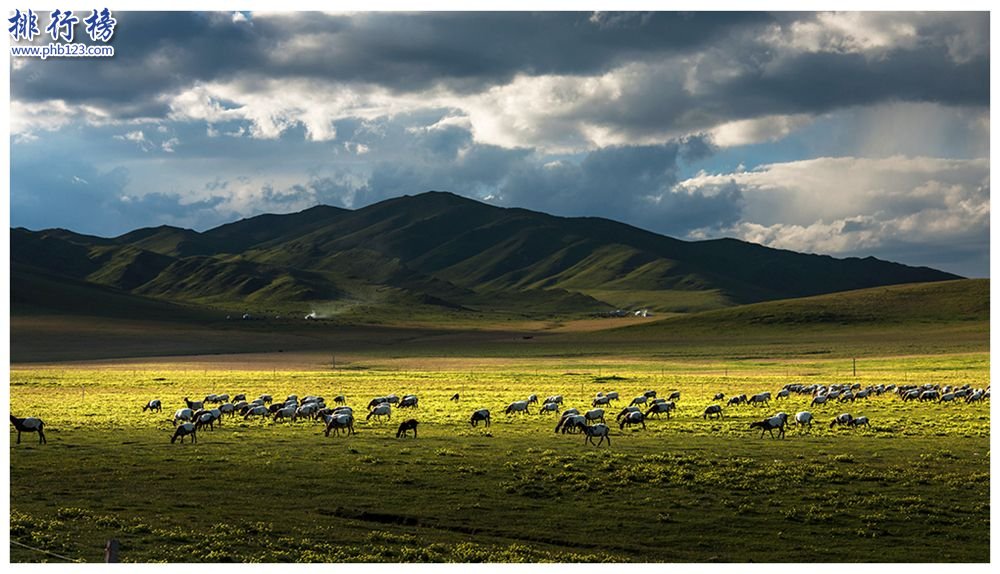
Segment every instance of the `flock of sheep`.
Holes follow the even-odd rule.
[[[249,401],[245,394],[236,394],[232,398],[227,394],[210,394],[200,401],[192,401],[187,396],[183,399],[186,406],[177,410],[172,419],[175,430],[170,443],[190,437],[191,442],[197,442],[197,431],[206,427],[213,431],[216,424],[221,425],[224,419],[239,416],[246,420],[255,419],[292,422],[302,420],[322,421],[325,425],[325,435],[329,436],[331,432],[339,435],[342,430],[349,435],[355,433],[353,408],[346,405],[346,396],[340,395],[334,398],[335,407],[328,407],[322,396],[306,396],[301,399],[296,395],[290,395],[282,402],[275,402],[271,395],[265,394]],[[401,398],[395,395],[374,398],[369,402],[366,420],[391,419],[393,404],[397,409],[416,408],[419,402],[416,395],[406,395]],[[418,422],[414,419],[409,419],[399,426],[397,437],[405,437],[411,430],[415,438]],[[142,411],[162,412],[162,401],[153,398],[144,406]]]
[[[190,442],[196,442],[198,431],[204,428],[212,430],[226,418],[256,419],[278,421],[312,420],[325,424],[325,435],[354,434],[355,416],[344,395],[335,396],[332,407],[327,406],[324,397],[290,395],[282,402],[275,402],[272,396],[265,394],[248,401],[245,394],[210,394],[197,402],[184,397],[185,406],[175,411],[172,421],[175,428],[171,443],[190,437]],[[981,402],[990,399],[990,388],[974,388],[968,384],[958,387],[934,385],[871,385],[863,388],[860,383],[823,385],[787,384],[774,395],[774,402],[789,398],[792,394],[812,396],[810,407],[861,401],[885,394],[894,394],[902,401],[949,403],[963,401],[967,403]],[[611,444],[610,428],[606,420],[607,408],[620,399],[618,392],[599,392],[591,402],[591,408],[582,412],[577,408],[563,409],[563,396],[550,396],[541,401],[533,394],[526,399],[512,402],[503,410],[506,415],[530,414],[530,406],[540,404],[537,414],[556,413],[559,419],[554,432],[583,434],[587,443],[599,445],[606,441]],[[647,420],[665,415],[669,419],[676,410],[681,393],[673,390],[666,398],[658,398],[656,390],[648,390],[634,398],[614,416],[620,430],[638,425],[645,429]],[[703,419],[724,417],[727,410],[746,406],[767,407],[773,401],[770,391],[747,396],[743,394],[726,398],[722,392],[714,395],[713,402],[702,410]],[[811,428],[816,419],[810,411],[799,411],[792,417],[783,411],[750,423],[750,429],[760,429],[762,438],[766,432],[773,438],[784,438],[790,417],[797,427]],[[393,410],[418,408],[418,396],[391,394],[370,399],[365,420],[390,420]],[[18,419],[11,414],[11,421],[18,432],[18,444],[21,432],[38,432],[40,443],[44,443],[43,422],[37,418]],[[871,425],[868,417],[842,413],[831,420],[830,427],[843,426],[854,428]],[[489,409],[480,409],[473,412],[469,420],[471,427],[492,424]],[[411,431],[416,438],[418,420],[410,418],[398,426],[396,437],[406,437]],[[159,413],[163,407],[159,398],[147,402],[141,410]],[[454,394],[450,401],[459,401],[459,394]]]

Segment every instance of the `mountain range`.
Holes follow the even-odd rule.
[[[592,217],[564,218],[518,208],[501,208],[441,191],[395,198],[354,210],[321,205],[297,213],[251,217],[201,232],[170,226],[138,229],[111,239],[59,229],[11,229],[13,312],[89,304],[94,314],[115,314],[140,303],[141,312],[172,313],[168,304],[247,309],[301,309],[352,304],[387,305],[399,309],[441,309],[453,313],[505,312],[586,314],[622,308],[646,308],[658,312],[689,312],[894,284],[952,280],[959,276],[924,267],[913,267],[872,258],[837,258],[770,248],[734,239],[681,241],[607,219]]]

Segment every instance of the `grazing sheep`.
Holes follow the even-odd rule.
[[[190,436],[193,444],[196,440],[197,425],[189,422],[185,422],[177,427],[171,439],[171,444],[175,443],[178,438],[181,438],[180,442],[183,443],[183,437]]]
[[[584,415],[586,422],[598,421],[604,424],[605,420],[605,410],[598,408],[586,412]]]
[[[773,432],[774,428],[779,430],[778,438],[784,438],[785,434],[785,420],[780,417],[773,417],[752,423],[750,423],[749,429],[759,428],[762,430],[761,435],[762,439],[765,431],[769,432],[772,438],[775,438]]]
[[[853,419],[852,415],[848,413],[842,413],[833,419],[830,424],[830,428],[839,425],[849,425]]]
[[[295,415],[292,420],[296,420],[300,418],[313,418],[318,411],[320,410],[319,403],[312,402],[301,405],[297,409]]]
[[[595,437],[600,437],[600,441],[594,446],[599,446],[606,439],[610,447],[611,443],[610,436],[610,430],[608,426],[604,424],[597,424],[592,426],[585,426],[581,429],[585,436],[585,443],[594,444],[593,439]]]
[[[940,394],[938,390],[932,389],[930,390],[926,390],[919,394],[919,400],[921,401],[936,400],[940,398]]]
[[[214,403],[216,399],[217,395],[213,394],[209,394],[203,399],[203,403]]]
[[[238,394],[235,394],[232,398],[232,403],[237,403],[241,401],[246,401],[246,395],[242,393]]]
[[[354,423],[354,418],[352,414],[348,413],[336,414],[329,415],[325,418],[326,426],[324,433],[326,437],[329,437],[331,430],[336,431],[336,433],[339,437],[340,430],[346,430],[348,435],[356,434],[353,423]]]
[[[616,391],[612,391],[614,392],[609,392],[604,395],[611,401],[615,401],[619,400],[619,393]]]
[[[654,415],[658,415],[662,413],[666,413],[669,420],[671,411],[676,410],[676,405],[671,401],[667,402],[655,403],[648,409],[644,415],[645,419]]]
[[[679,391],[674,391],[668,396],[667,401],[672,401],[679,400],[681,396],[681,392]]]
[[[397,408],[414,408],[418,407],[418,397],[415,395],[405,395],[399,404]]]
[[[812,429],[812,424],[814,419],[813,415],[807,411],[804,411],[796,413],[795,418],[796,424],[799,426],[807,426]]]
[[[954,401],[956,397],[956,393],[952,392],[953,393],[946,393],[942,395],[941,396],[938,402],[940,403],[945,402],[952,402]]]
[[[253,417],[266,417],[270,414],[267,407],[261,405],[249,407],[244,414],[244,420],[248,420]]]
[[[270,405],[273,401],[273,397],[268,394],[262,394],[257,398],[264,404]],[[242,399],[234,397],[234,400],[245,400],[244,396]],[[238,396],[243,396],[242,394]]]
[[[193,422],[194,418],[194,411],[189,408],[183,408],[176,411],[173,420],[173,424],[176,428],[178,421],[184,421]]]
[[[853,428],[860,426],[866,426],[870,428],[869,418],[865,416],[861,416],[851,420],[847,425]]]
[[[579,409],[575,408],[569,408],[571,409],[567,409],[561,413],[561,416],[575,415],[579,415],[580,413]]]
[[[816,395],[813,399],[810,406],[822,405],[826,403],[828,399],[828,395]]]
[[[713,397],[713,401],[717,401],[724,400],[725,398],[725,394],[723,393],[718,393]]]
[[[846,391],[839,396],[839,402],[848,402],[846,401],[854,402],[856,396],[850,391]]]
[[[519,413],[530,414],[530,411],[528,409],[529,401],[525,400],[526,401],[516,401],[511,403],[507,406],[505,410],[505,414],[509,415],[515,413]]]
[[[451,401],[458,402],[460,399],[459,393],[455,393],[450,399]]]
[[[148,410],[152,412],[156,412],[158,413],[162,411],[162,405],[160,399],[153,399],[148,402],[142,409],[143,413]]]
[[[760,393],[750,397],[747,402],[749,404],[759,406],[768,406],[770,398],[770,393]]]
[[[527,403],[530,404],[537,404],[538,400],[537,395],[533,394],[531,394],[527,399]]]
[[[337,395],[334,399],[334,403],[340,405],[346,404],[346,399],[345,395],[340,394],[342,395]]]
[[[555,395],[553,396],[547,397],[544,401],[544,403],[554,403],[562,405],[563,401],[563,396],[561,395]]]
[[[394,394],[390,394],[385,397],[385,402],[387,402],[390,404],[394,405],[398,403],[399,402],[399,398],[398,396]]]
[[[790,393],[790,389],[782,389],[776,393],[775,400],[781,399],[783,398],[787,399],[789,397]]]
[[[727,407],[733,406],[737,406],[743,404],[747,402],[747,398],[745,394],[741,394],[730,398],[727,403]]]
[[[586,418],[581,415],[567,415],[561,417],[555,428],[555,432],[559,432],[561,430],[564,434],[567,432],[576,432],[588,426]]]
[[[366,421],[374,417],[377,420],[381,420],[382,417],[386,417],[387,420],[391,420],[391,405],[388,403],[384,403],[378,405],[370,411],[366,417]]]
[[[214,423],[216,419],[215,415],[211,411],[206,411],[201,414],[195,421],[195,425],[197,429],[201,429],[203,427],[208,426],[210,430],[214,430]]]
[[[592,402],[592,407],[602,406],[606,406],[610,405],[610,399],[606,396],[599,396],[594,398]]]
[[[559,409],[559,404],[551,402],[545,402],[540,408],[538,412],[539,416],[540,415],[547,412],[557,412]]]
[[[630,413],[637,412],[641,412],[638,406],[631,405],[622,409],[616,416],[616,420],[619,420],[624,417]]]
[[[643,429],[646,429],[645,418],[642,412],[631,412],[624,416],[620,421],[620,429],[622,429],[626,426],[630,427],[636,424],[641,424]]]
[[[276,421],[283,419],[289,419],[294,420],[296,415],[297,408],[293,406],[282,406],[273,412],[272,420]]]
[[[234,404],[226,402],[219,406],[220,413],[224,415],[228,415],[231,417],[235,415],[236,409]]]
[[[396,438],[405,438],[408,431],[413,430],[413,438],[417,438],[417,431],[418,421],[415,419],[408,419],[400,424],[396,434]]]
[[[646,395],[641,395],[636,397],[631,401],[630,406],[634,406],[642,404],[646,404],[649,397]]]
[[[706,419],[710,416],[715,416],[715,418],[720,418],[724,416],[723,409],[719,404],[707,406],[703,413],[703,419]]]
[[[196,410],[202,409],[204,405],[204,401],[189,401],[188,397],[184,397],[184,401],[189,409]]]
[[[967,403],[982,402],[984,399],[985,393],[982,389],[978,389],[973,392],[969,394],[964,398]]]
[[[9,419],[17,431],[17,437],[16,444],[20,444],[21,436],[21,432],[37,432],[39,437],[39,444],[46,444],[47,440],[44,434],[44,422],[39,418],[33,417],[19,418],[11,414]]]
[[[379,405],[379,404],[388,403],[387,397],[377,397],[373,398],[368,404],[366,408],[371,409]]]
[[[486,428],[489,428],[491,423],[490,412],[488,409],[481,409],[473,412],[470,421],[471,426],[476,427],[480,421],[484,422]]]

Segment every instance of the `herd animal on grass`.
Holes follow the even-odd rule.
[[[196,444],[198,431],[214,431],[226,417],[242,416],[246,420],[301,422],[312,420],[324,423],[325,435],[356,434],[354,413],[343,394],[334,397],[335,408],[327,407],[322,397],[289,395],[284,401],[275,402],[271,395],[264,394],[248,402],[245,393],[230,394],[207,394],[203,400],[195,401],[186,396],[182,400],[185,406],[178,408],[170,420],[174,428],[171,443],[189,436]],[[970,384],[959,386],[929,384],[919,385],[869,385],[864,387],[859,383],[823,385],[789,384],[776,391],[734,395],[725,404],[730,408],[746,405],[766,406],[772,399],[786,401],[795,395],[804,395],[812,408],[847,402],[854,404],[887,394],[896,396],[901,401],[931,402],[944,405],[983,402],[990,398],[990,387],[975,388]],[[559,413],[556,433],[583,433],[587,444],[611,443],[605,408],[620,397],[618,392],[600,392],[590,401],[592,408],[582,414],[578,408],[568,408],[560,412],[564,399],[563,395],[550,395],[540,402],[537,395],[509,403],[503,412],[508,415],[531,413],[528,406],[542,402],[539,413]],[[645,390],[615,416],[620,429],[639,427],[646,429],[646,422],[662,414],[675,414],[681,391],[671,391],[666,399],[657,397],[656,390]],[[816,419],[811,411],[799,411],[792,417],[783,412],[749,423],[749,430],[761,430],[759,437],[785,438],[790,421],[802,432],[812,429]],[[394,409],[417,408],[420,401],[415,394],[389,394],[374,398],[368,404],[367,421],[389,421]],[[16,444],[20,444],[22,432],[36,432],[39,437],[39,444],[47,444],[42,420],[36,417],[20,418],[11,415],[11,421],[17,432]],[[872,428],[869,417],[843,413],[829,418],[829,428]],[[469,425],[476,428],[481,422],[487,429],[491,424],[490,409],[477,409],[470,414]],[[417,420],[411,418],[399,424],[396,437],[416,436]],[[723,405],[710,403],[701,413],[704,419],[725,417]],[[160,413],[164,407],[161,399],[151,399],[142,406],[142,412]],[[725,400],[725,393],[714,393],[713,401]],[[450,400],[457,401],[457,392]]]
[[[44,433],[44,423],[42,419],[33,417],[19,418],[11,414],[10,419],[17,432],[17,439],[16,443],[20,444],[21,438],[21,434],[27,432],[36,432],[39,437],[39,444],[46,444],[47,442]]]

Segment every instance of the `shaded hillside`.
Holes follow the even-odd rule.
[[[728,330],[735,332],[751,330],[756,327],[799,327],[822,328],[853,327],[941,323],[983,322],[989,324],[989,279],[968,279],[921,284],[895,285],[794,299],[766,302],[669,318],[616,330],[624,336],[639,336],[669,331],[691,332]]]
[[[957,279],[951,274],[868,258],[841,259],[774,249],[731,239],[687,243],[602,218],[564,218],[521,209],[501,208],[439,191],[390,199],[355,211],[320,205],[292,215],[259,215],[202,232],[166,226],[136,230],[114,238],[99,238],[61,230],[11,229],[12,261],[51,275],[114,287],[122,291],[174,301],[280,305],[314,301],[366,299],[374,288],[398,305],[424,304],[455,310],[582,314],[622,307],[686,312],[884,285]]]
[[[218,315],[206,312],[196,307],[180,305],[136,295],[106,286],[46,273],[38,269],[15,264],[11,268],[11,314],[20,315],[50,314],[134,318],[171,322],[187,322],[219,319]],[[18,334],[13,333],[15,340]]]

